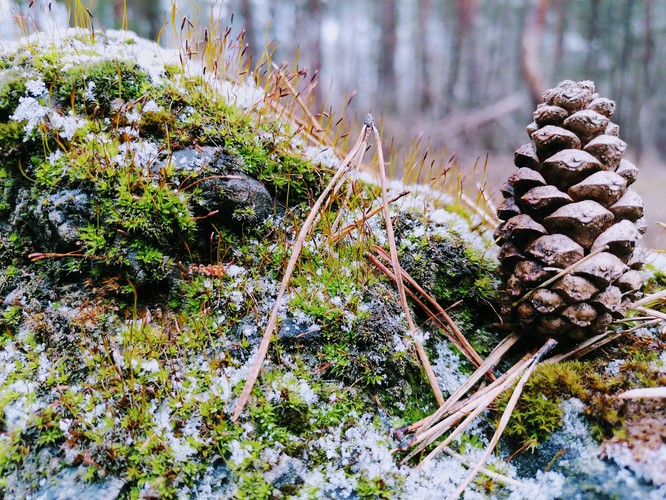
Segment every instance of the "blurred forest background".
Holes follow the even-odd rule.
[[[314,109],[341,109],[353,93],[348,111],[361,117],[370,111],[383,118],[384,134],[404,151],[416,137],[421,137],[420,148],[446,152],[443,158],[469,169],[480,158],[482,164],[488,156],[487,182],[493,187],[511,171],[513,149],[530,140],[525,131],[542,91],[565,79],[595,81],[598,93],[617,101],[615,120],[621,127],[620,136],[629,144],[628,157],[642,168],[637,188],[645,198],[649,223],[648,244],[666,247],[666,236],[657,221],[666,222],[666,71],[666,0],[181,0],[86,0],[78,3],[88,7],[100,27],[119,27],[126,10],[129,29],[168,46],[178,43],[169,24],[173,3],[178,9],[178,23],[184,15],[200,26],[232,27],[235,35],[243,31],[248,53],[258,62],[267,46],[277,64],[285,60],[290,69],[308,70],[308,76],[318,73],[318,85],[310,90]],[[11,18],[18,13],[29,14],[36,25],[67,21],[67,1],[33,0],[0,0],[0,28],[4,37],[12,36]]]

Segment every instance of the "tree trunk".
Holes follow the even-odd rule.
[[[556,42],[554,56],[554,62],[553,66],[555,74],[560,74],[563,68],[564,40],[566,25],[566,6],[564,0],[557,0],[556,7],[557,13],[556,36]]]
[[[241,0],[240,9],[240,13],[243,19],[244,25],[243,25],[245,32],[245,41],[248,45],[246,52],[247,57],[249,57],[251,62],[251,67],[255,66],[261,50],[258,45],[256,40],[253,19],[254,21],[252,0]]]
[[[418,7],[418,25],[416,31],[415,39],[417,58],[419,62],[420,77],[419,86],[419,109],[422,111],[428,111],[432,105],[432,94],[429,70],[429,60],[427,32],[428,19],[430,15],[430,0],[420,0]]]
[[[595,77],[595,70],[598,59],[600,43],[599,36],[599,28],[600,0],[590,0],[590,12],[588,20],[587,34],[588,40],[588,49],[585,66],[590,75],[591,79]]]
[[[379,2],[380,35],[380,45],[378,59],[378,91],[383,108],[382,112],[393,112],[396,108],[395,102],[396,94],[395,90],[397,81],[394,63],[397,40],[397,9],[396,0],[382,0]]]
[[[521,66],[522,74],[531,96],[534,106],[541,102],[543,92],[547,87],[545,86],[539,65],[541,39],[545,28],[546,16],[550,6],[550,0],[540,0],[534,12],[532,19],[527,21],[523,31],[521,46]]]
[[[320,74],[323,62],[321,33],[322,21],[322,4],[321,0],[309,0],[307,5],[310,27],[310,65],[312,69],[312,77],[315,78],[315,73]],[[317,84],[313,89],[313,96],[316,110],[319,111],[323,105],[323,98],[321,92],[321,85]]]

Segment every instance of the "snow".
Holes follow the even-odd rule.
[[[614,443],[606,445],[604,449],[607,457],[615,461],[619,466],[630,470],[637,476],[658,486],[661,486],[660,490],[666,494],[666,443],[655,449],[650,449],[646,447],[641,447],[640,450],[635,450],[625,443]]]
[[[448,342],[439,342],[437,346],[437,356],[432,365],[433,370],[441,389],[449,394],[453,393],[467,380],[468,376],[461,372],[460,366],[461,360],[459,356],[449,347]]]

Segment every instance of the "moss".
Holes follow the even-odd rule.
[[[91,117],[100,118],[112,116],[119,107],[116,103],[131,102],[141,96],[147,89],[150,82],[149,76],[137,64],[124,60],[104,60],[84,65],[74,65],[64,72],[60,72],[60,65],[57,60],[52,62],[37,58],[35,65],[39,67],[40,63],[51,70],[44,70],[45,84],[51,88],[51,96],[57,99],[64,108],[73,108],[76,113]]]
[[[19,103],[20,98],[25,94],[26,88],[26,77],[20,70],[7,68],[2,71],[0,79],[0,122],[4,123],[7,122]]]
[[[584,413],[589,420],[593,434],[598,439],[605,439],[624,434],[623,429],[629,422],[639,420],[644,415],[649,414],[649,408],[639,403],[621,400],[615,397],[619,393],[637,386],[646,387],[653,387],[666,384],[666,376],[655,369],[650,363],[630,360],[621,365],[617,374],[607,375],[604,360],[597,359],[588,361],[573,361],[539,365],[526,384],[522,395],[512,415],[507,431],[507,435],[514,437],[524,446],[534,448],[562,425],[562,411],[560,405],[562,401],[572,398],[580,399],[585,405]],[[500,399],[499,408],[504,409],[512,391],[507,391]]]
[[[27,145],[24,141],[24,132],[23,127],[19,122],[11,121],[12,122],[0,123],[0,158],[14,167],[13,169],[17,174],[20,169],[17,159],[25,157],[25,153],[34,147],[30,141]]]
[[[448,306],[461,300],[466,304],[480,305],[491,297],[494,289],[494,270],[490,262],[486,262],[459,239],[455,237],[447,239],[436,236],[418,239],[419,249],[412,256],[406,259],[405,267],[415,280],[419,283],[444,305]]]

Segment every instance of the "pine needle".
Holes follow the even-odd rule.
[[[608,250],[608,245],[604,246],[591,252],[571,265],[556,274],[556,275],[542,283],[538,286],[530,290],[521,297],[518,301],[513,304],[514,308],[529,298],[530,295],[537,290],[548,286],[565,275],[570,273],[582,264],[598,254]]]
[[[513,333],[502,340],[495,348],[486,359],[468,379],[449,398],[444,405],[433,414],[425,420],[423,426],[417,431],[417,435],[431,427],[436,422],[440,419],[442,415],[464,396],[487,372],[497,365],[503,356],[521,337],[517,334]]]
[[[464,492],[467,487],[474,479],[487,460],[497,444],[507,425],[514,409],[517,404],[523,389],[529,377],[540,361],[548,352],[554,348],[557,343],[554,339],[549,339],[533,357],[530,361],[528,367],[516,386],[504,412],[503,413],[497,428],[482,458],[471,470],[467,477],[452,496],[453,498],[457,498]]]
[[[636,301],[632,303],[631,308],[635,308],[639,306],[643,306],[650,303],[666,299],[666,289],[646,296],[641,299]]]
[[[441,330],[448,333],[447,337],[463,354],[470,361],[477,367],[484,362],[445,310],[440,306],[438,302],[423,289],[405,270],[400,267],[400,271],[403,278],[411,287],[423,296],[435,311],[435,313],[432,312],[417,299],[415,294],[407,289],[408,293],[417,300],[429,317],[439,325],[442,325],[440,317],[446,322],[447,327]],[[381,247],[375,246],[374,249],[380,257],[384,258],[385,261],[390,262],[390,257]],[[387,269],[374,260],[373,263],[389,276]],[[391,273],[390,277],[395,280],[395,276]],[[491,379],[495,377],[490,372],[490,374]]]
[[[400,266],[398,258],[397,248],[389,208],[389,203],[382,144],[380,135],[372,116],[368,114],[364,125],[372,128],[377,147],[379,174],[382,193],[382,206],[386,229],[386,234],[389,245],[391,260],[393,268],[400,301],[408,323],[409,330],[413,333],[417,331],[408,305]],[[420,341],[415,337],[413,337],[418,356],[423,366],[437,402],[439,406],[444,403],[444,399],[441,390],[424,349]]]
[[[435,441],[466,415],[472,412],[480,413],[484,410],[521,375],[528,365],[532,353],[526,355],[495,381],[487,386],[480,389],[466,399],[453,404],[444,411],[439,414],[439,418],[448,415],[445,419],[434,425],[430,428],[417,435],[411,446],[419,445],[403,460],[403,464]],[[459,426],[461,432],[471,421],[465,422]],[[426,459],[431,461],[434,455]]]
[[[383,211],[383,203],[382,205],[371,210],[365,214],[357,221],[344,227],[331,236],[331,241],[336,242],[352,232],[354,229],[358,229],[367,221],[379,213]],[[412,192],[407,190],[400,193],[391,199],[388,203],[393,203]]]
[[[617,395],[618,398],[623,399],[659,399],[666,398],[666,387],[652,387],[650,388],[642,388],[630,390]]]
[[[522,482],[505,475],[489,469],[482,467],[479,472],[498,482],[508,485],[516,487],[524,488],[526,485]],[[463,456],[457,453],[447,446],[444,446],[441,450],[457,460],[464,465],[471,468],[473,464]]]
[[[248,401],[259,374],[268,350],[271,338],[276,329],[279,309],[288,284],[300,255],[302,249],[321,207],[328,197],[332,189],[337,183],[354,164],[361,161],[366,150],[370,132],[374,124],[364,123],[359,138],[311,209],[300,231],[291,253],[275,302],[269,321],[264,333],[256,358],[253,363],[241,395],[236,405],[232,420],[237,422]]]

